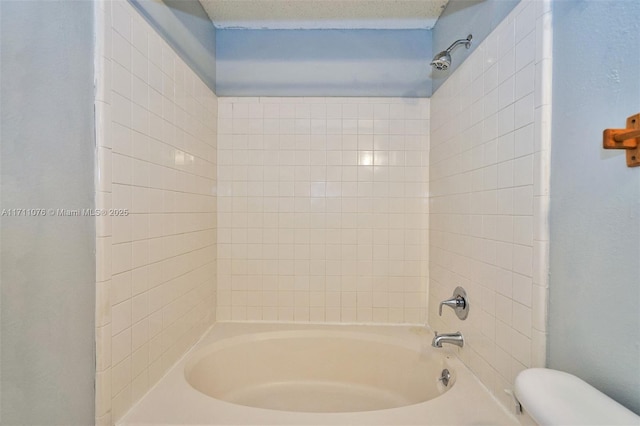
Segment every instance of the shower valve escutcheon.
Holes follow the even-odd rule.
[[[439,309],[439,315],[442,316],[442,307],[447,306],[451,307],[455,312],[459,319],[464,320],[467,318],[469,310],[469,305],[466,293],[462,287],[458,286],[454,291],[452,297],[444,301],[440,302]]]

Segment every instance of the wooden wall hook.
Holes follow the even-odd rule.
[[[608,149],[626,149],[627,167],[634,167],[640,166],[640,113],[627,117],[626,125],[626,129],[605,129],[603,133],[603,148]]]

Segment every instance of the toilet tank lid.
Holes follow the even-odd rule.
[[[516,378],[514,387],[515,395],[526,411],[538,424],[545,425],[640,425],[640,417],[634,413],[577,377],[568,373],[544,368],[532,368],[520,372]]]

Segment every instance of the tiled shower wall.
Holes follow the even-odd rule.
[[[425,323],[427,296],[427,262],[429,111],[429,99],[373,98],[219,98],[218,175],[218,320],[241,320],[335,322]]]
[[[491,391],[506,404],[513,404],[502,390],[512,388],[515,375],[524,368],[544,366],[546,346],[546,308],[548,277],[548,227],[551,78],[551,15],[549,2],[523,0],[432,97],[432,125],[430,175],[430,287],[429,322],[432,328],[442,331],[463,331],[466,346],[458,353]],[[450,297],[457,284],[467,289],[470,302],[470,313],[467,321],[462,322],[446,307],[442,318],[438,316],[438,302]]]
[[[138,14],[127,1],[101,1],[96,3],[96,50],[95,55],[97,148],[98,152],[97,205],[99,209],[116,209],[114,217],[108,214],[96,218],[97,247],[96,356],[96,424],[112,424],[160,378],[163,374],[201,335],[215,319],[216,253],[216,173],[217,101],[215,96],[192,71]]]

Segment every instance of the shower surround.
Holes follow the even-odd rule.
[[[551,59],[550,2],[523,0],[430,98],[275,98],[218,98],[126,1],[96,3],[96,50],[97,208],[129,209],[129,216],[99,217],[96,222],[96,423],[114,424],[192,346],[214,320],[303,322],[427,324],[443,332],[462,330],[466,347],[454,350],[487,387],[507,406],[513,402],[502,391],[512,388],[513,378],[521,369],[545,364],[547,290]],[[449,297],[457,285],[465,286],[471,305],[470,317],[461,324],[448,309],[439,317],[436,303]]]

